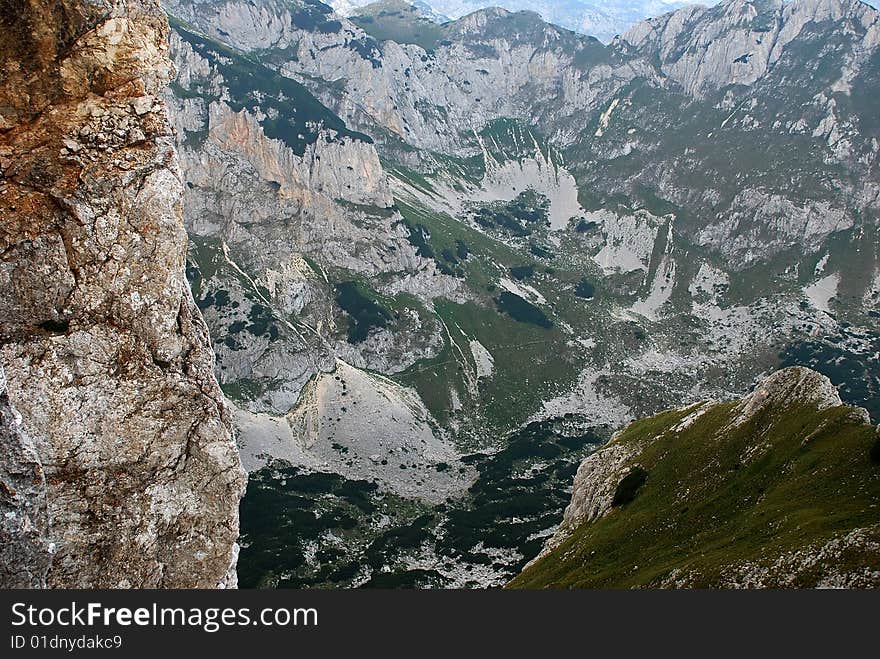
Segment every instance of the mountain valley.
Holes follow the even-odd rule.
[[[508,10],[468,1],[170,0],[10,0],[0,11],[0,309],[0,586],[107,588],[871,587],[880,584],[880,438],[880,13],[858,0],[726,0],[708,7],[659,2],[508,3]]]
[[[638,24],[608,45],[542,22],[535,14],[484,9],[413,39],[412,23],[384,25],[340,17],[316,1],[167,0],[178,78],[167,95],[186,178],[183,212],[192,241],[188,275],[215,342],[220,384],[234,406],[252,485],[243,505],[242,585],[499,585],[535,555],[567,501],[566,474],[622,424],[667,408],[743,395],[759,376],[782,365],[809,364],[842,385],[847,401],[878,413],[878,203],[876,97],[879,24],[875,10],[856,1],[728,2],[709,9],[688,8]],[[288,509],[292,519],[275,533],[263,522],[247,531],[250,507]],[[315,534],[290,540],[304,517]]]

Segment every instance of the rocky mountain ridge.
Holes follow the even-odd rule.
[[[876,454],[880,435],[863,408],[845,406],[828,378],[808,369],[795,367],[778,371],[760,382],[748,396],[732,403],[706,401],[632,424],[615,434],[609,443],[582,462],[562,524],[540,553],[511,584],[520,587],[618,587],[635,585],[661,587],[876,587],[880,578],[880,547],[876,512],[880,483]],[[650,550],[626,549],[620,557],[608,556],[606,542],[636,545],[649,535],[655,540]],[[622,539],[622,534],[631,532],[630,519],[645,529]],[[730,523],[739,527],[738,534],[724,531]],[[784,499],[797,496],[794,507]]]
[[[841,30],[825,55],[829,70],[839,66],[838,78],[819,81],[809,112],[786,118],[785,132],[827,137],[827,153],[813,166],[811,157],[802,166],[805,176],[822,177],[832,160],[864,174],[877,157],[877,144],[855,140],[860,124],[871,120],[860,110],[847,120],[838,117],[840,100],[830,97],[849,80],[861,79],[877,48],[877,11],[856,0],[800,0],[784,7],[781,2],[728,2],[706,10],[687,9],[637,25],[609,47],[541,22],[536,16],[493,9],[482,10],[444,26],[443,39],[427,52],[418,45],[377,41],[345,19],[334,20],[332,28],[298,27],[289,8],[265,2],[260,8],[244,3],[170,3],[168,9],[213,38],[259,56],[283,74],[302,82],[343,119],[376,138],[384,156],[431,173],[443,167],[427,151],[476,155],[481,151],[476,134],[499,117],[515,117],[536,126],[584,172],[575,176],[612,195],[633,194],[633,189],[619,189],[629,175],[604,182],[595,177],[626,157],[663,158],[657,171],[667,171],[664,181],[642,173],[638,185],[690,213],[705,211],[719,215],[718,227],[682,226],[688,239],[747,266],[788,249],[804,233],[811,251],[831,233],[852,227],[850,205],[861,213],[876,212],[877,190],[871,182],[864,190],[846,185],[840,193],[804,195],[803,188],[787,192],[779,181],[775,196],[768,196],[760,182],[773,171],[762,163],[741,182],[738,196],[718,187],[704,191],[704,201],[681,196],[682,177],[694,166],[693,159],[671,160],[662,143],[675,138],[657,134],[667,120],[643,116],[632,95],[672,94],[673,105],[710,105],[682,111],[717,114],[721,130],[737,127],[749,146],[767,129],[754,122],[755,115],[773,116],[777,110],[758,104],[790,76],[786,69],[792,54],[808,47],[814,27],[834,20]],[[768,251],[766,236],[743,230],[741,217],[750,217],[767,202],[802,220],[780,227],[782,240]],[[598,123],[635,121],[622,137],[610,133]],[[596,130],[582,131],[584,114],[595,116]],[[730,231],[739,233],[739,244],[730,242]],[[850,40],[858,46],[848,53]]]
[[[636,24],[623,35],[622,39],[641,51],[659,60],[659,69],[667,76],[679,84],[691,95],[700,96],[731,85],[751,86],[771,72],[772,68],[785,57],[785,51],[804,31],[809,24],[838,24],[855,38],[853,50],[849,54],[849,65],[856,76],[861,67],[867,65],[880,37],[876,9],[859,0],[819,0],[807,2],[786,2],[779,0],[753,2],[743,1],[725,2],[710,8],[693,6]],[[847,83],[842,79],[835,84],[842,89]]]
[[[417,2],[412,4],[421,12],[437,22],[447,22],[451,19],[457,19],[486,7],[496,5],[510,11],[534,11],[546,21],[583,34],[595,37],[605,42],[622,33],[633,24],[646,18],[670,11],[684,4],[670,0],[648,0],[644,2],[629,0],[597,3],[580,0],[547,0],[543,2],[525,2],[521,0],[503,0],[492,2],[482,2],[478,0],[430,0],[430,2]],[[329,2],[339,14],[348,16],[361,14],[365,8],[371,5],[382,5],[371,0],[333,0]]]

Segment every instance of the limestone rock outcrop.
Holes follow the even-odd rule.
[[[181,217],[182,178],[162,92],[173,71],[168,55],[168,21],[155,0],[64,0],[53,3],[19,0],[4,4],[0,42],[0,363],[6,375],[0,401],[0,472],[4,518],[3,586],[60,587],[233,587],[239,504],[245,482],[224,401],[213,372],[214,357],[205,325],[194,303],[183,271],[187,240]]]

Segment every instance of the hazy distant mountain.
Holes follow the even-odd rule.
[[[607,41],[617,34],[621,34],[633,24],[645,18],[659,15],[691,3],[672,0],[611,0],[604,2],[592,0],[424,0],[412,3],[436,19],[441,20],[445,17],[456,19],[483,8],[497,6],[513,11],[528,10],[537,12],[548,22]],[[372,0],[327,0],[339,14],[349,15],[361,7],[371,4]],[[710,5],[717,4],[712,0],[698,4]]]

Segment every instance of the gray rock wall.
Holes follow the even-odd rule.
[[[238,508],[245,482],[224,403],[213,373],[214,357],[204,323],[194,304],[184,274],[186,235],[181,218],[181,173],[161,91],[173,73],[168,54],[166,19],[155,0],[61,1],[48,6],[21,0],[5,4],[0,41],[0,169],[0,363],[6,374],[0,402],[0,473],[5,523],[2,586],[97,587],[210,587],[234,585]]]

